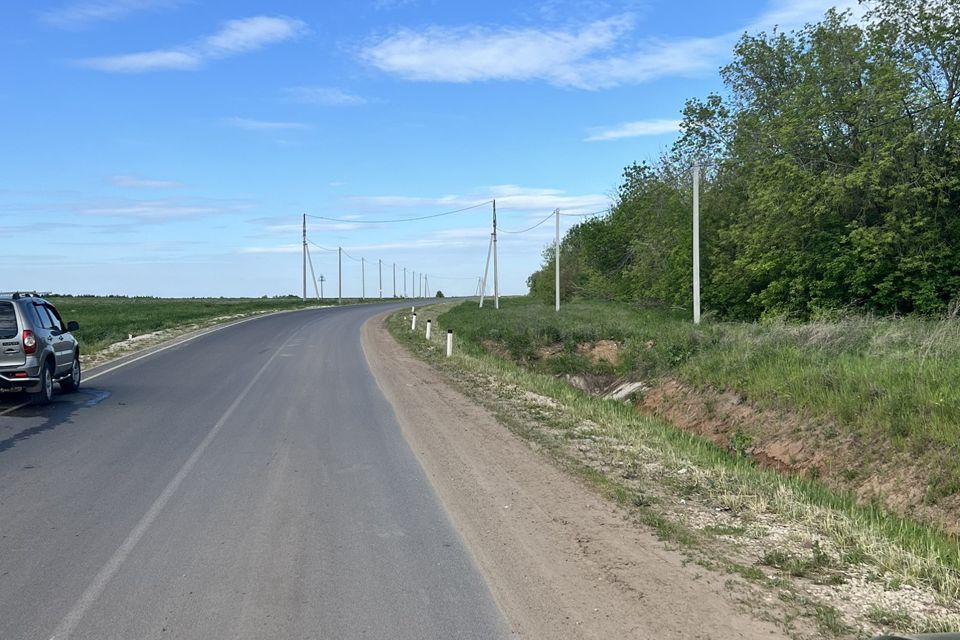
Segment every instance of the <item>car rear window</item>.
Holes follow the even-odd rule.
[[[8,302],[0,302],[0,339],[9,339],[17,336],[18,328],[15,310],[12,303]]]

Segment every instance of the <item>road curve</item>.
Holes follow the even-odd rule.
[[[275,314],[221,329],[100,375],[46,408],[23,407],[0,416],[0,638],[12,640],[172,638],[343,639],[507,638],[508,626],[399,430],[392,410],[368,370],[358,338],[361,324],[385,308],[384,304]],[[0,413],[15,406],[15,399],[0,397]]]

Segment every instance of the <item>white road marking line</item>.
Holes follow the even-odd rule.
[[[101,371],[89,376],[84,376],[83,380],[91,380],[148,357],[218,331],[264,317],[266,315],[260,315],[246,319],[216,327],[189,337],[183,340],[149,351],[149,352],[118,364],[105,370]]]
[[[3,411],[0,411],[0,416],[2,416],[12,412],[29,405],[29,401],[21,404],[11,407]]]
[[[278,355],[284,344],[280,349],[276,350],[246,386],[221,417],[198,446],[120,546],[97,574],[73,607],[60,623],[52,635],[51,640],[65,640],[76,628],[89,609],[98,599],[112,578],[182,483],[216,435]]]

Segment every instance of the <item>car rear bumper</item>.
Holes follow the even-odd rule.
[[[10,390],[17,389],[22,389],[28,391],[35,391],[39,390],[41,381],[39,377],[35,376],[29,376],[26,371],[20,371],[0,372],[0,389]]]

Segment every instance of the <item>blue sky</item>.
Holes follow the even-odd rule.
[[[0,255],[6,257],[0,290],[25,289],[76,293],[176,296],[255,296],[301,293],[301,213],[340,219],[338,223],[311,218],[308,231],[315,270],[326,277],[325,295],[336,295],[337,254],[319,249],[342,246],[350,256],[367,260],[366,295],[378,295],[377,260],[384,261],[384,294],[392,294],[392,266],[429,274],[431,290],[472,295],[486,257],[490,227],[490,205],[418,222],[372,224],[366,221],[428,216],[496,199],[500,229],[525,229],[560,207],[564,230],[585,214],[607,208],[625,165],[655,158],[672,143],[684,100],[723,88],[718,74],[739,34],[814,21],[836,2],[819,0],[637,1],[445,2],[438,0],[354,0],[347,2],[152,0],[70,0],[6,4],[0,11],[0,127]],[[522,293],[554,231],[550,222],[527,233],[499,235],[501,293]],[[361,292],[361,263],[344,258],[344,296]]]

